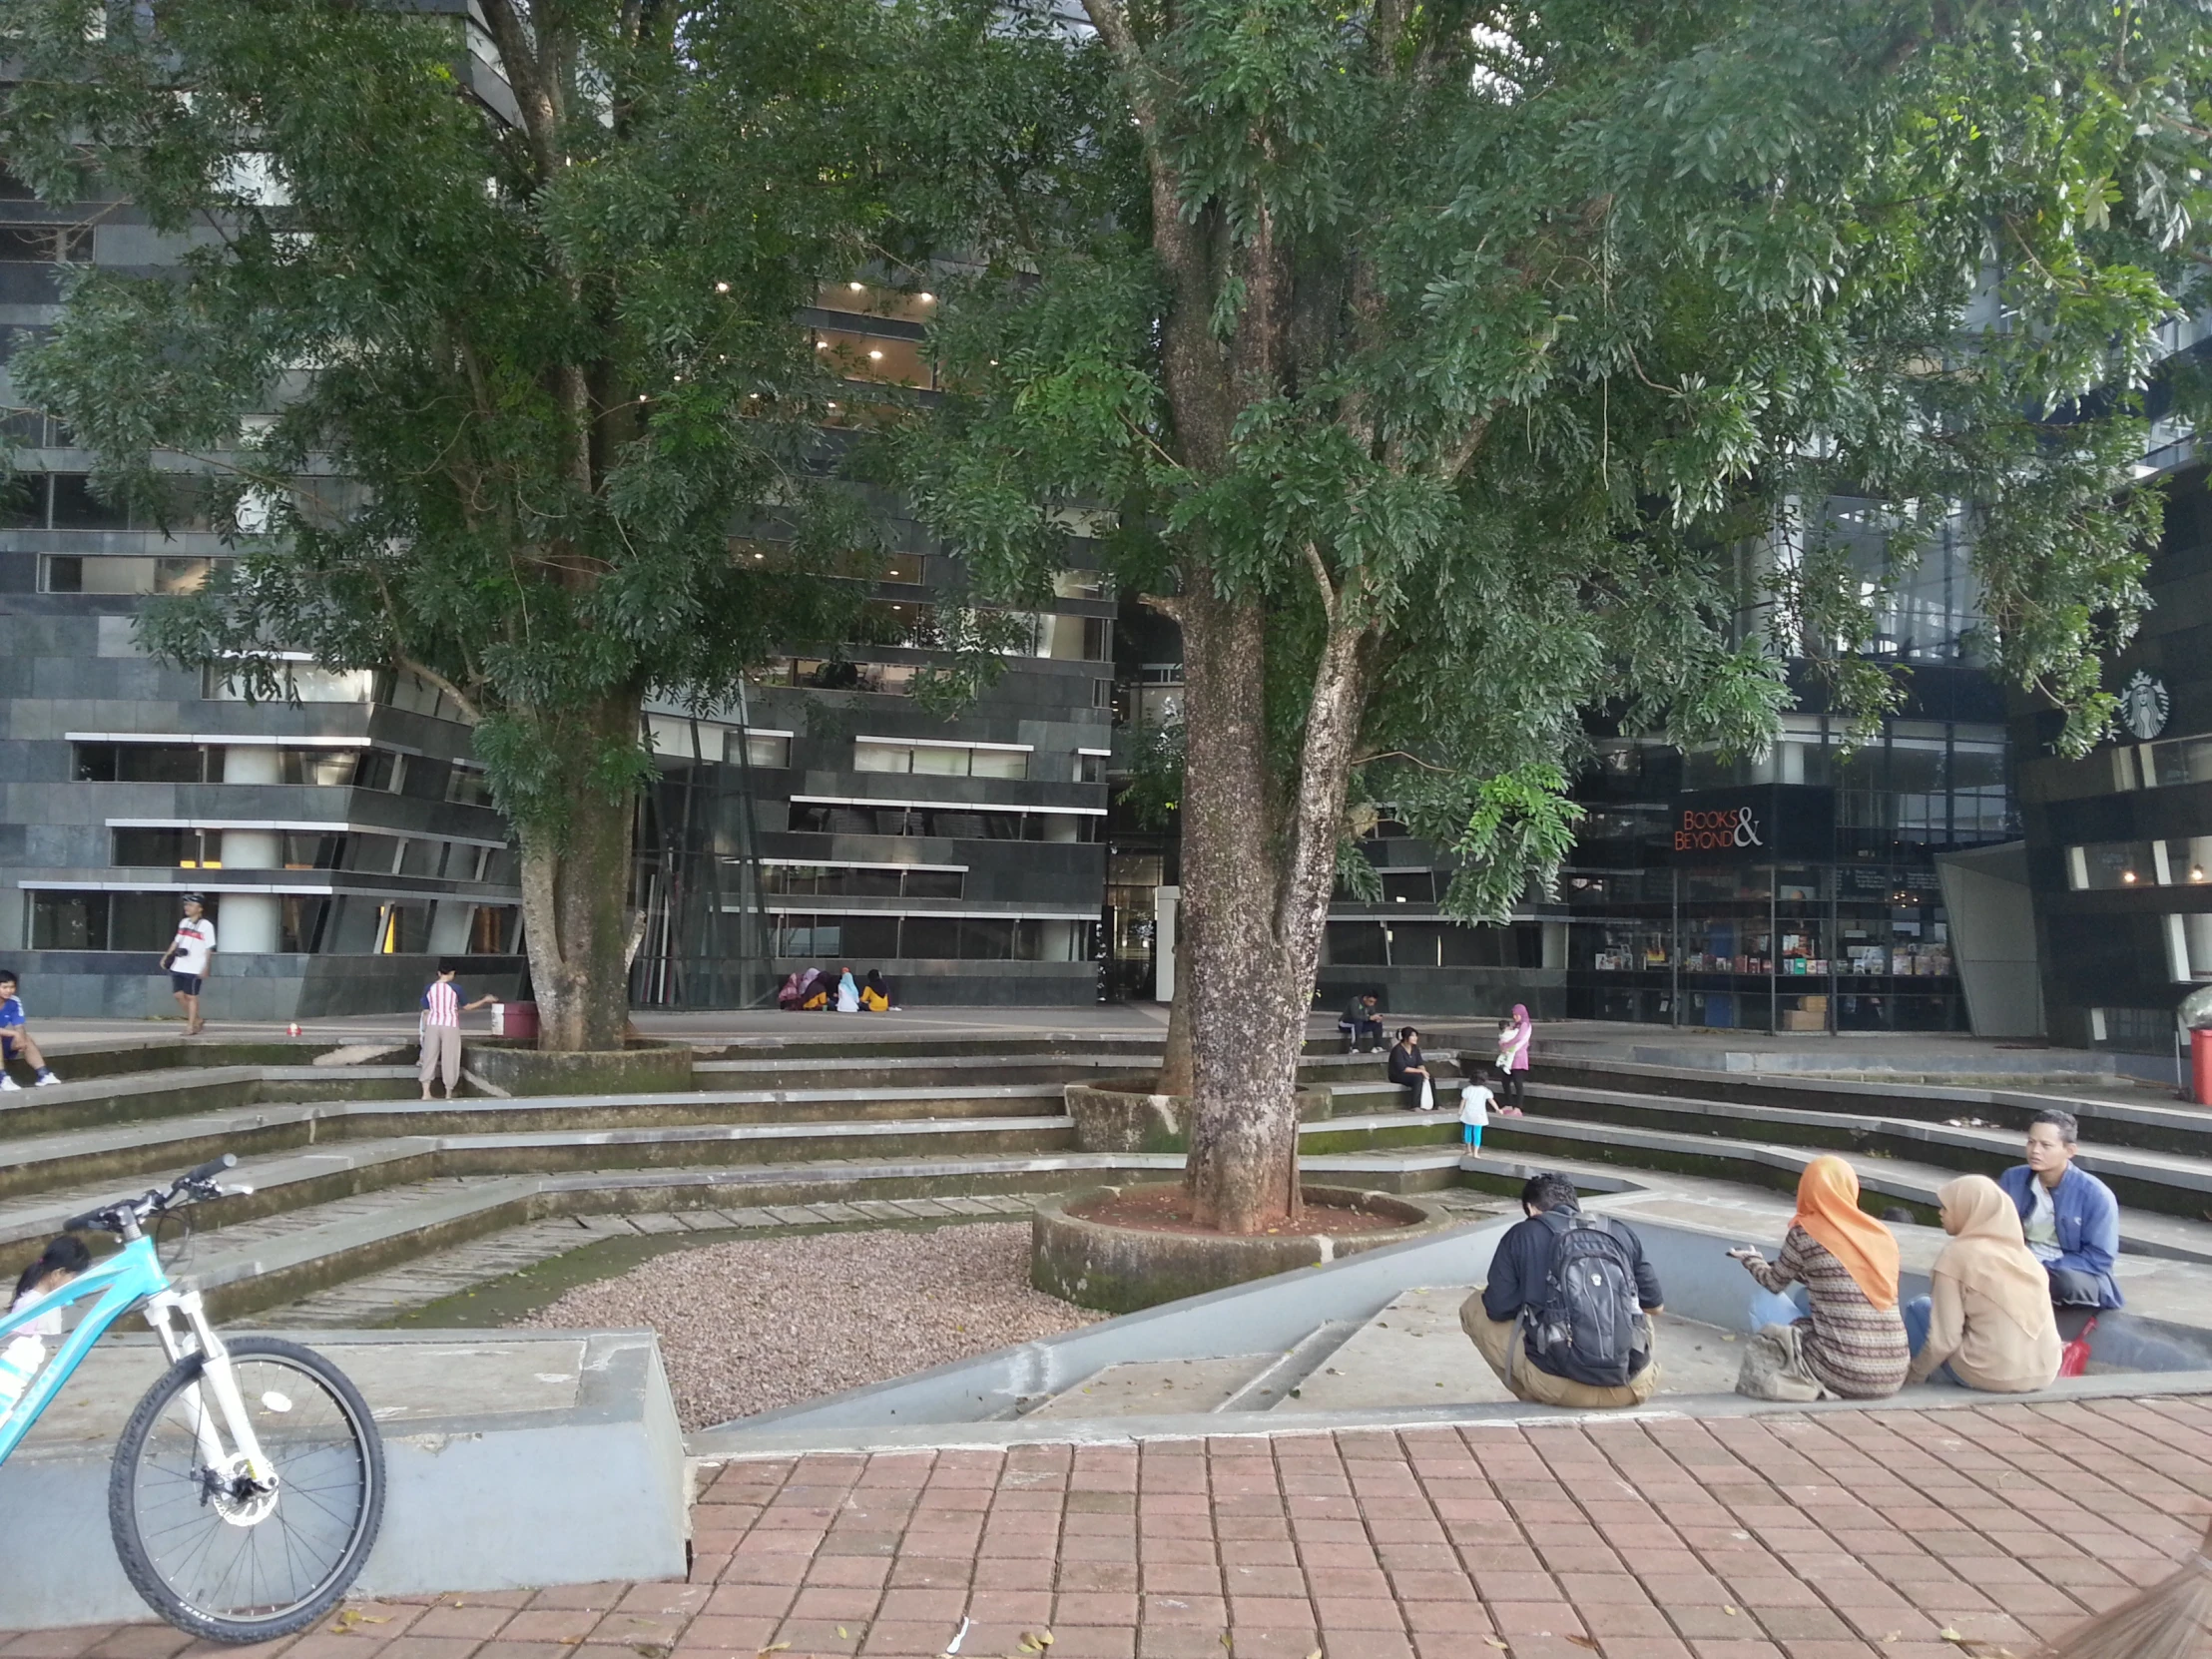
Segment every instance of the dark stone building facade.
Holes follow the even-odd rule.
[[[2165,532],[2144,580],[2153,606],[2136,641],[2105,669],[2105,686],[2121,700],[2119,733],[2081,760],[2063,760],[2054,751],[2058,717],[2016,698],[2012,722],[2046,1028],[2062,1044],[2166,1054],[2175,1040],[2175,1009],[2184,996],[2212,979],[2212,506],[2203,465],[2191,465],[2169,477]]]

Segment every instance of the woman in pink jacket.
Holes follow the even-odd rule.
[[[1515,1004],[1509,1021],[1500,1024],[1497,1041],[1496,1066],[1503,1079],[1504,1103],[1499,1107],[1500,1115],[1521,1115],[1525,1073],[1529,1067],[1534,1025],[1524,1004]]]

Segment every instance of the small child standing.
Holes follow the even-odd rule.
[[[458,965],[449,959],[439,962],[436,979],[425,989],[421,1002],[419,1060],[418,1071],[422,1100],[431,1101],[433,1079],[442,1073],[447,1100],[454,1099],[461,1073],[460,1014],[487,1006],[495,999],[488,994],[473,1001],[462,1003],[463,992],[455,980]]]
[[[1494,1095],[1489,1085],[1494,1081],[1494,1073],[1486,1069],[1480,1069],[1468,1075],[1460,1091],[1459,1120],[1462,1126],[1464,1142],[1469,1151],[1478,1151]]]
[[[0,1351],[0,1416],[4,1416],[30,1385],[46,1359],[46,1339],[62,1335],[62,1314],[58,1308],[16,1329]],[[83,1273],[90,1264],[90,1254],[84,1243],[73,1235],[63,1234],[50,1241],[41,1256],[21,1275],[9,1312],[19,1311],[58,1290]]]
[[[47,1064],[39,1047],[28,1031],[26,1014],[18,994],[18,980],[13,970],[0,969],[0,1092],[21,1088],[6,1072],[5,1065],[10,1056],[19,1055],[34,1067],[36,1087],[52,1086],[60,1081]]]

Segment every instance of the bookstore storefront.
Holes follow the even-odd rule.
[[[1821,786],[1751,785],[1677,796],[1656,837],[1666,859],[1637,870],[1568,873],[1559,890],[1569,909],[1569,1012],[1578,1017],[1765,1031],[1949,1030],[1965,1026],[1934,861],[1919,847],[1866,848],[1838,827],[1838,791]]]

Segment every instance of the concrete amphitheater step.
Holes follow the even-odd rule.
[[[1064,1091],[1049,1084],[1004,1084],[954,1092],[938,1089],[726,1091],[617,1097],[593,1096],[463,1100],[428,1104],[412,1101],[272,1102],[10,1139],[0,1136],[0,1197],[29,1193],[60,1185],[156,1174],[229,1151],[245,1156],[315,1146],[399,1137],[466,1138],[495,1134],[528,1136],[578,1132],[935,1120],[982,1124],[1004,1119],[1060,1116]]]
[[[412,1066],[373,1065],[311,1066],[229,1066],[169,1069],[25,1090],[0,1097],[0,1141],[102,1123],[131,1123],[194,1112],[225,1109],[259,1102],[397,1098],[416,1089]]]
[[[1852,1154],[1865,1191],[1899,1201],[1932,1219],[1939,1186],[1963,1172],[1993,1173],[2018,1161],[2017,1139],[2011,1132],[1866,1117],[1845,1125],[1828,1116],[1809,1123],[1715,1103],[1702,1111],[1697,1102],[1595,1090],[1531,1089],[1529,1117],[1494,1121],[1484,1135],[1484,1153],[1562,1154],[1596,1164],[1706,1176],[1780,1189],[1792,1189],[1806,1163],[1826,1149]],[[2212,1263],[2212,1225],[2205,1220],[2205,1195],[2212,1192],[2212,1161],[2115,1149],[2084,1149],[2080,1164],[2122,1190],[2121,1245],[2123,1252]]]
[[[1816,1076],[1770,1071],[1739,1072],[1608,1059],[1569,1058],[1541,1066],[1529,1079],[1529,1088],[1580,1087],[1769,1109],[1798,1110],[1846,1116],[1873,1115],[1936,1121],[1978,1116],[2020,1128],[2038,1110],[2058,1106],[2077,1117],[2087,1141],[2157,1150],[2188,1152],[2212,1148],[2212,1110],[2175,1099],[2168,1089],[2113,1078],[2057,1077],[2001,1084],[1971,1083],[1954,1078],[1904,1073]]]
[[[454,1136],[400,1136],[337,1143],[247,1157],[232,1178],[254,1190],[194,1208],[202,1231],[226,1231],[279,1215],[324,1206],[384,1188],[440,1178],[759,1163],[812,1162],[870,1154],[928,1158],[1051,1153],[1068,1145],[1073,1128],[1063,1115],[998,1118],[707,1125],[608,1130],[542,1131]],[[68,1217],[116,1195],[117,1182],[109,1178],[26,1194],[0,1204],[0,1257],[52,1233]],[[161,1161],[163,1170],[192,1161],[173,1157]]]

